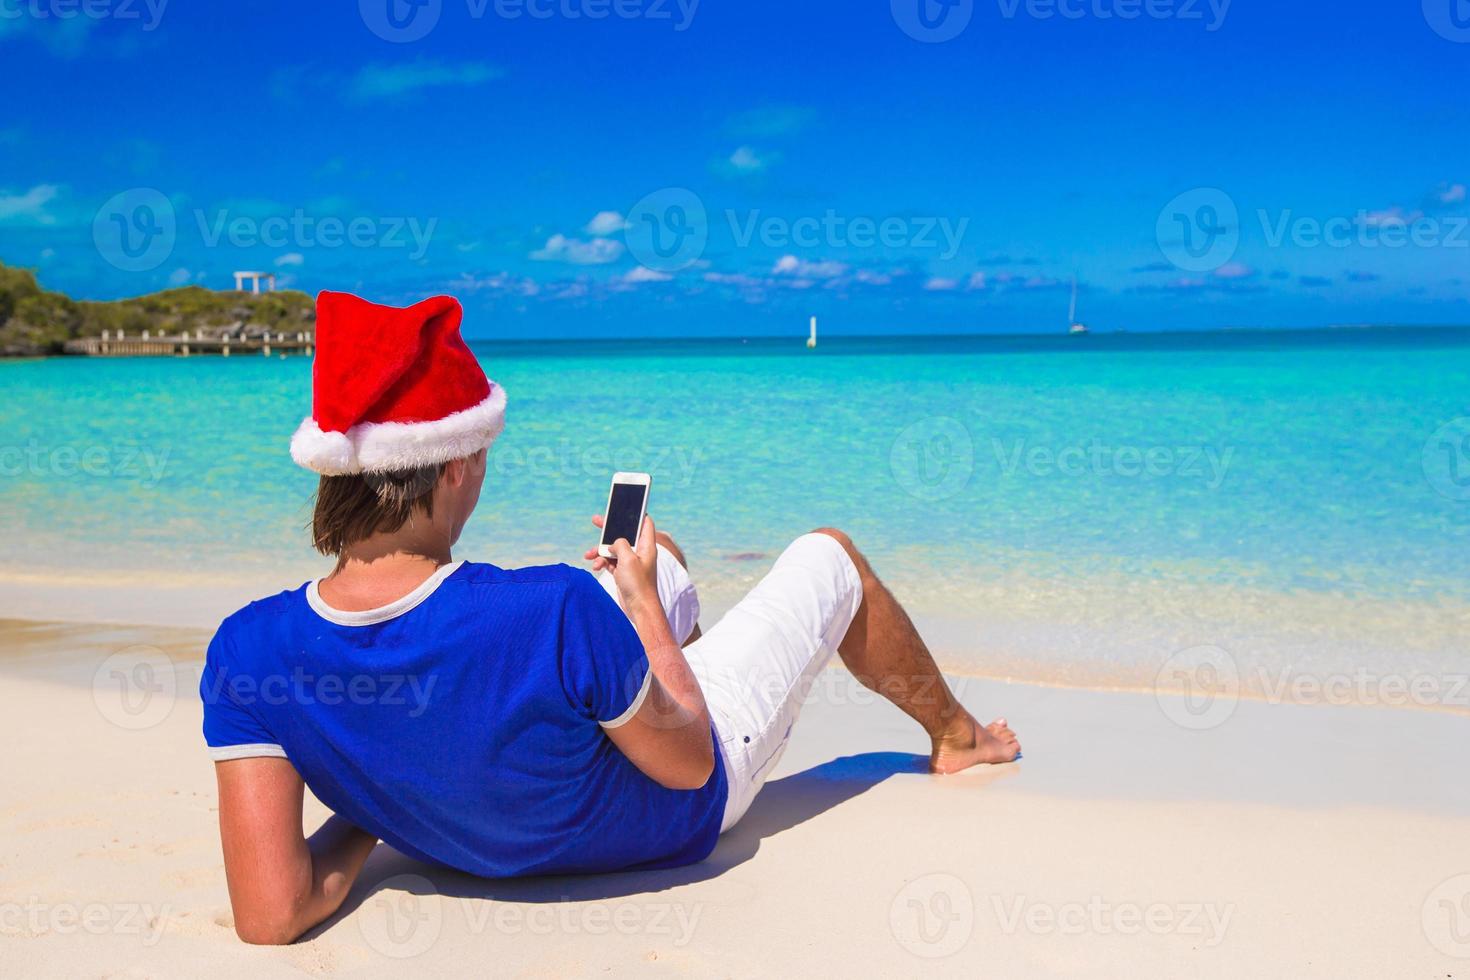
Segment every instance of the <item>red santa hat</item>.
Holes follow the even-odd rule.
[[[399,471],[461,459],[489,446],[503,429],[506,400],[503,389],[489,380],[459,333],[463,309],[454,297],[437,296],[404,309],[378,305],[349,294],[323,291],[318,295],[312,415],[303,421],[290,441],[294,461],[325,476]]]

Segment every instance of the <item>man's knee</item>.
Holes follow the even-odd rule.
[[[835,528],[825,527],[816,529],[811,533],[827,535],[837,541],[850,556],[860,572],[866,573],[868,566],[865,558],[855,545],[850,537],[844,532]]]
[[[671,535],[661,530],[656,532],[656,540],[659,545],[669,552],[679,563],[687,569],[687,562],[684,554]]]

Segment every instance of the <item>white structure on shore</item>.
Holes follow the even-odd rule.
[[[234,271],[235,291],[245,291],[244,281],[250,279],[252,284],[251,292],[257,294],[261,291],[260,286],[262,279],[267,283],[267,292],[274,292],[276,279],[275,274],[270,272],[252,271]]]
[[[814,349],[817,345],[817,316],[812,316],[810,322],[810,334],[806,345],[808,349]]]

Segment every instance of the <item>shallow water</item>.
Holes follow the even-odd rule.
[[[872,556],[881,574],[926,614],[955,623],[947,653],[963,662],[969,633],[993,667],[1127,680],[1178,642],[1256,643],[1325,662],[1342,642],[1372,642],[1356,659],[1401,658],[1428,670],[1464,649],[1453,639],[1470,601],[1470,331],[1369,331],[1066,338],[828,339],[818,351],[773,341],[476,345],[489,374],[509,392],[509,427],[494,449],[485,494],[460,548],[466,556],[507,564],[576,559],[591,537],[586,518],[601,506],[614,468],[653,473],[653,516],[681,539],[714,606],[729,602],[791,537],[819,524],[843,526]],[[313,567],[303,531],[315,478],[291,464],[286,443],[309,404],[307,359],[51,359],[0,364],[0,505],[8,515],[0,567],[135,569],[280,569],[286,583]]]

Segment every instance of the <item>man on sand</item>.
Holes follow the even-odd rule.
[[[460,337],[461,307],[445,296],[399,310],[330,291],[319,296],[313,410],[292,439],[293,458],[321,475],[312,524],[315,547],[337,560],[330,576],[250,604],[224,621],[211,643],[201,684],[205,737],[217,770],[221,840],[236,931],[248,943],[289,943],[334,914],[379,839],[417,859],[487,877],[610,872],[698,863],[747,811],[784,749],[811,683],[835,652],[859,681],[890,699],[924,728],[931,741],[930,769],[938,775],[1015,759],[1020,746],[1004,719],[982,726],[956,701],[910,619],[845,533],[825,527],[795,540],[750,594],[705,635],[699,635],[697,594],[675,543],[646,520],[636,548],[619,539],[608,562],[588,552],[594,574],[564,565],[511,569],[453,559],[451,551],[480,496],[489,446],[503,429],[506,401]],[[306,785],[335,814],[308,839],[301,832]]]

